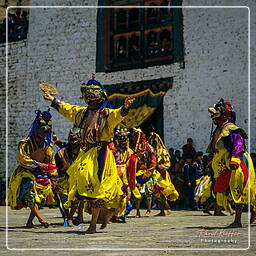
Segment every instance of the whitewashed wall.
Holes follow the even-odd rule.
[[[207,110],[208,106],[215,103],[221,97],[231,100],[237,113],[238,124],[247,130],[248,124],[248,9],[244,8],[233,9],[215,9],[183,8],[185,53],[185,69],[181,69],[179,64],[167,65],[127,71],[110,73],[97,73],[97,79],[106,84],[153,79],[174,76],[174,83],[173,87],[164,98],[164,131],[166,145],[179,150],[189,136],[194,139],[196,149],[204,151],[209,141],[211,123]],[[30,21],[28,41],[9,44],[9,81],[8,85],[9,93],[9,142],[8,171],[12,170],[16,164],[15,157],[18,140],[27,135],[29,126],[33,120],[35,108],[45,109],[49,106],[42,98],[42,94],[38,88],[38,84],[43,81],[52,84],[59,90],[59,98],[73,104],[83,105],[80,95],[80,83],[90,78],[91,73],[95,71],[96,53],[96,20],[97,10],[93,8],[54,9],[47,8],[30,10]],[[255,137],[256,139],[255,122],[256,117],[255,94],[255,33],[251,33],[251,150],[256,152]],[[5,92],[4,88],[5,46],[1,46],[0,82],[3,89],[0,95],[1,113],[1,135],[5,135]],[[65,140],[69,129],[72,125],[56,112],[52,110],[54,118],[54,128],[61,139]],[[196,5],[231,5],[242,4],[237,0],[223,1],[183,0],[183,6]],[[56,1],[31,0],[31,5],[85,5],[84,1]],[[251,31],[255,30],[256,15],[255,1],[249,0],[242,3],[251,7]],[[0,154],[1,170],[4,170],[5,144],[1,143]],[[85,1],[89,5],[95,5],[96,1]]]

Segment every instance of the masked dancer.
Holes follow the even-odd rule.
[[[55,186],[57,178],[57,174],[54,157],[54,153],[50,145],[51,141],[52,120],[50,112],[37,110],[36,113],[36,117],[32,124],[28,137],[21,140],[18,145],[18,149],[16,158],[19,165],[15,169],[11,176],[9,185],[8,196],[8,202],[12,209],[20,209],[24,207],[29,207],[31,211],[28,219],[26,225],[29,228],[36,228],[32,220],[36,217],[44,227],[48,227],[51,224],[42,217],[39,206],[44,203],[48,205],[54,203],[53,185]]]
[[[81,90],[82,96],[88,105],[87,107],[83,107],[66,103],[54,98],[51,94],[45,93],[44,98],[52,102],[52,106],[62,115],[72,122],[81,129],[82,142],[85,146],[74,162],[72,164],[67,171],[69,178],[69,192],[67,205],[76,199],[82,199],[89,200],[92,207],[92,216],[90,225],[86,233],[95,233],[97,220],[101,210],[105,212],[105,218],[101,228],[105,228],[110,218],[112,217],[114,210],[118,208],[120,196],[123,194],[122,189],[122,183],[118,175],[114,155],[109,146],[109,144],[113,138],[114,134],[114,129],[124,118],[128,113],[130,107],[134,100],[131,98],[126,98],[123,106],[118,109],[111,109],[106,107],[108,100],[106,92],[102,84],[93,78],[81,86]]]
[[[165,210],[164,212],[165,207],[167,210],[167,214],[169,214],[172,212],[168,203],[168,200],[172,201],[176,201],[178,199],[179,195],[171,181],[171,179],[168,170],[170,167],[170,157],[169,153],[164,144],[161,138],[157,133],[153,132],[151,132],[148,141],[153,148],[155,149],[157,162],[156,171],[156,182],[155,186],[153,190],[153,196],[158,200],[160,208],[160,213],[157,214],[157,216],[165,216]]]
[[[81,132],[80,128],[74,127],[70,129],[68,137],[68,143],[64,143],[57,137],[55,133],[53,135],[53,140],[55,144],[61,148],[56,154],[55,157],[56,164],[58,168],[59,179],[58,184],[58,188],[57,192],[59,193],[60,199],[62,202],[62,204],[66,202],[68,197],[69,189],[68,179],[69,177],[66,171],[74,161],[80,152],[82,147]],[[66,211],[68,226],[74,226],[73,221],[73,216],[78,208],[78,222],[81,223],[83,222],[83,214],[84,200],[76,200],[71,202],[71,206],[69,211]]]
[[[252,162],[250,156],[246,151],[245,142],[247,136],[244,130],[235,124],[236,119],[236,115],[232,108],[231,102],[225,102],[222,98],[218,103],[213,106],[208,108],[209,111],[214,124],[216,125],[216,129],[214,130],[211,142],[207,150],[208,153],[215,153],[212,162],[212,166],[216,180],[214,187],[214,192],[216,192],[216,196],[217,204],[225,208],[228,202],[228,195],[230,194],[236,205],[235,221],[227,227],[229,228],[235,228],[242,227],[241,218],[244,204],[248,204],[248,194],[250,190],[250,201],[252,206],[255,206],[256,201],[255,198],[256,191],[255,178],[255,174]],[[251,222],[255,221],[255,212],[253,207],[251,214]]]

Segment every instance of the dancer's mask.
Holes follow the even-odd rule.
[[[101,104],[105,101],[107,100],[107,95],[105,90],[102,84],[96,80],[94,79],[90,79],[86,84],[82,84],[81,89],[82,95],[85,100],[89,105],[92,103],[96,103]]]
[[[213,106],[208,108],[208,112],[211,114],[211,118],[214,122],[216,125],[220,125],[225,122],[228,121],[235,123],[236,119],[236,114],[233,110],[232,106],[230,102],[225,102],[224,99],[220,99],[218,103],[214,104]]]

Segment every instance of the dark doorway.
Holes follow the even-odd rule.
[[[164,126],[163,117],[163,99],[162,99],[159,105],[152,115],[145,121],[141,124],[140,128],[144,131],[148,139],[148,137],[150,132],[154,131],[155,132],[160,135],[160,136],[164,141],[164,129],[163,124]]]

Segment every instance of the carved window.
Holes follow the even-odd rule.
[[[172,8],[172,6],[182,6],[182,0],[132,0],[128,1],[122,0],[100,0],[99,5],[117,6],[114,8],[98,8],[98,15],[97,50],[97,72],[107,72],[130,69],[141,68],[157,65],[170,64],[179,61],[183,61],[182,19],[182,8]]]

